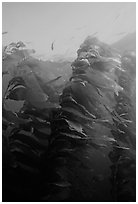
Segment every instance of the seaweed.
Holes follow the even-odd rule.
[[[75,201],[104,202],[127,201],[131,202],[136,200],[135,185],[135,119],[134,115],[135,109],[133,100],[135,93],[135,89],[133,81],[135,68],[135,59],[133,53],[127,53],[121,57],[114,49],[94,38],[88,37],[80,47],[77,58],[72,64],[72,75],[59,97],[57,90],[52,84],[61,77],[44,81],[34,68],[38,62],[29,56],[17,63],[11,72],[13,77],[10,81],[3,99],[3,201]],[[23,100],[24,104],[19,112],[14,112],[10,111],[5,108],[5,103],[8,98],[15,100]],[[22,44],[18,43],[5,48],[6,55],[16,54]],[[130,72],[130,64],[134,70]]]

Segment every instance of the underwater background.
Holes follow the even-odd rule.
[[[136,196],[136,39],[135,16],[135,3],[50,3],[3,3],[3,34],[2,61],[2,198],[3,202],[58,202],[62,201],[69,202],[136,202]]]

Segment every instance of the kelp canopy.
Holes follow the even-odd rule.
[[[14,59],[14,65],[6,62],[6,57],[4,62],[9,65],[8,71],[12,76],[3,99],[3,201],[53,201],[57,202],[62,201],[70,201],[78,202],[85,201],[94,202],[135,201],[136,197],[135,182],[135,169],[136,171],[135,154],[135,81],[136,57],[134,52],[125,52],[122,56],[116,50],[101,42],[96,38],[88,37],[83,43],[78,50],[76,60],[71,64],[72,70],[72,74],[69,80],[65,83],[59,86],[54,84],[61,78],[49,79],[49,72],[44,80],[41,74],[40,62],[29,55],[25,56],[18,61]],[[23,100],[24,104],[19,112],[12,112],[6,109],[5,105],[6,99],[17,100]],[[8,57],[17,57],[17,54],[24,51],[15,44],[16,50],[9,54],[5,52]]]

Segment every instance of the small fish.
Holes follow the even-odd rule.
[[[6,31],[1,33],[3,34],[2,35],[9,33]]]
[[[56,77],[56,78],[49,81],[44,84],[50,84],[56,81],[62,77],[63,76],[60,76]]]
[[[120,13],[116,15],[114,21],[115,21],[120,17]]]
[[[3,71],[2,74],[2,76],[8,74],[10,73],[7,71]]]
[[[51,45],[51,49],[53,52],[54,48],[54,40]]]

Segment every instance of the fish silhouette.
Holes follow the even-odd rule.
[[[1,33],[3,34],[2,35],[9,33],[6,31]]]
[[[53,52],[54,48],[54,40],[51,45],[51,49]]]

